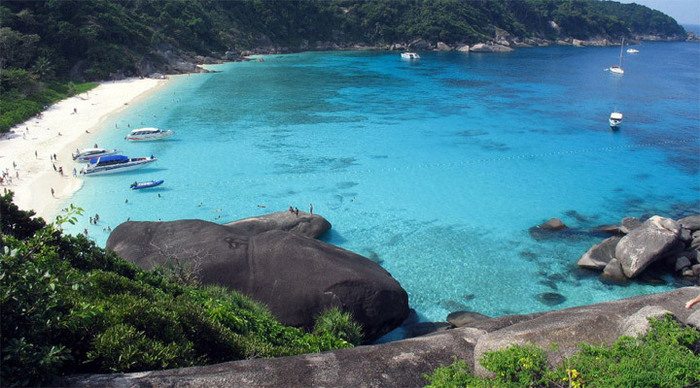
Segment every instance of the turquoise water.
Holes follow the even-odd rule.
[[[602,238],[581,233],[557,240],[535,241],[526,230],[551,217],[559,217],[572,227],[585,229],[630,215],[657,214],[676,216],[700,211],[700,45],[687,43],[644,43],[638,55],[625,57],[623,78],[602,70],[616,62],[619,49],[558,47],[523,49],[507,54],[423,53],[418,63],[403,62],[395,52],[306,53],[265,57],[265,62],[231,63],[214,67],[221,73],[179,77],[161,92],[109,122],[99,140],[101,146],[118,147],[131,156],[155,155],[160,159],[154,167],[129,174],[86,178],[84,186],[72,200],[91,214],[100,213],[101,225],[78,224],[72,231],[88,228],[90,236],[103,245],[108,234],[102,229],[126,221],[193,218],[224,222],[295,206],[305,211],[312,202],[315,210],[334,225],[326,240],[380,262],[408,291],[411,305],[424,320],[442,321],[450,311],[468,309],[490,315],[532,312],[622,298],[632,295],[662,291],[676,286],[670,278],[665,285],[636,284],[625,287],[602,284],[594,274],[575,269],[578,257]],[[173,140],[136,144],[123,141],[129,125],[169,128],[177,132]],[[128,190],[131,181],[166,179],[161,189],[139,192]],[[606,120],[615,108],[626,114],[622,130],[611,133]],[[537,295],[552,291],[566,296],[564,303],[551,307]]]

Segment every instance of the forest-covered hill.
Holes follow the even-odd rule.
[[[260,47],[285,47],[291,51],[317,47],[317,42],[334,43],[345,47],[353,44],[374,45],[408,42],[420,38],[433,43],[442,41],[448,44],[471,43],[493,39],[497,27],[519,37],[535,37],[553,39],[568,37],[583,39],[598,37],[620,38],[638,35],[685,36],[685,30],[667,15],[640,5],[591,0],[249,0],[228,1],[206,0],[8,0],[0,3],[0,64],[3,69],[14,68],[26,69],[40,78],[69,77],[84,79],[104,79],[115,73],[129,75],[157,68],[183,53],[220,57],[230,50],[235,52]]]

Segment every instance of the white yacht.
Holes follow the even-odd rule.
[[[110,150],[101,148],[86,148],[88,149],[77,150],[72,156],[73,160],[80,162],[87,162],[91,159],[96,158],[102,156],[112,155],[118,153],[118,150],[114,149]]]
[[[614,65],[609,68],[609,71],[615,74],[624,74],[624,71],[622,67],[622,61],[624,45],[624,37],[622,40],[619,58],[619,62],[618,65]]]
[[[108,155],[91,159],[89,163],[82,173],[86,175],[98,175],[112,173],[116,173],[134,170],[144,166],[157,160],[154,156],[149,157],[130,158],[123,155]]]
[[[175,133],[171,130],[162,130],[158,128],[149,128],[140,128],[132,130],[125,138],[126,140],[133,141],[148,141],[164,139],[170,137]]]
[[[625,51],[630,54],[635,54],[639,53],[639,50],[632,48],[630,48]]]
[[[420,57],[417,53],[413,52],[405,52],[401,53],[401,59],[415,60],[420,59]]]
[[[609,118],[609,122],[611,129],[616,129],[620,127],[622,123],[623,118],[623,114],[619,112],[612,112]]]

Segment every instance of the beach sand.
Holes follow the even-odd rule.
[[[14,132],[0,139],[0,170],[9,172],[13,182],[4,181],[1,187],[15,192],[14,201],[20,209],[33,210],[40,216],[51,222],[60,211],[62,206],[82,185],[82,177],[73,177],[73,168],[79,170],[82,166],[74,162],[71,155],[78,148],[87,148],[93,146],[95,136],[109,116],[117,113],[139,98],[156,91],[165,84],[168,80],[144,79],[128,79],[120,81],[102,83],[90,91],[61,101],[51,106],[41,114],[13,128]],[[63,176],[54,170],[54,166],[63,168]],[[54,153],[57,157],[56,162],[50,158]]]

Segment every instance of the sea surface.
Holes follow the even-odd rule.
[[[442,321],[450,311],[469,310],[493,316],[550,310],[663,291],[679,286],[670,276],[622,286],[603,284],[595,273],[577,269],[576,262],[587,249],[604,238],[588,232],[599,225],[615,223],[625,216],[663,215],[677,218],[700,210],[700,43],[643,43],[638,55],[624,55],[624,77],[603,70],[618,61],[619,47],[589,48],[559,47],[521,49],[505,54],[422,53],[419,62],[402,61],[397,52],[318,52],[264,56],[264,60],[213,66],[217,73],[178,77],[163,90],[107,122],[98,142],[100,146],[121,148],[128,156],[157,156],[155,167],[125,174],[85,178],[85,185],[70,201],[85,209],[85,217],[70,232],[86,229],[99,245],[104,245],[110,229],[127,220],[168,220],[197,218],[221,223],[294,207],[307,212],[310,204],[334,225],[324,240],[364,255],[387,269],[408,292],[410,305],[424,321]],[[123,139],[130,129],[142,126],[169,128],[177,133],[170,141],[130,144]],[[562,238],[535,240],[527,230],[551,217],[559,217],[574,230]],[[130,182],[164,178],[162,188],[134,192],[129,189]],[[611,131],[606,120],[613,110],[624,112],[625,120],[620,131]],[[100,214],[100,224],[89,225],[87,215]]]

